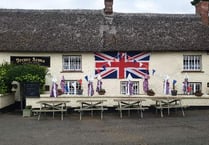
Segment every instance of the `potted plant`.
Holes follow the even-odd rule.
[[[195,96],[199,96],[199,97],[203,95],[204,94],[200,91],[202,90],[197,90],[194,94]]]
[[[57,92],[58,90],[58,96],[63,94],[62,89],[58,89]]]
[[[178,95],[177,94],[176,85],[175,87],[176,83],[176,80],[173,80],[173,87],[171,91],[171,95],[174,96]]]
[[[78,95],[82,95],[83,93],[83,89],[78,89],[77,92]]]
[[[30,106],[26,106],[24,110],[23,108],[23,117],[30,117],[32,114],[32,106],[28,105]]]
[[[155,92],[151,89],[150,88],[147,92],[147,95],[152,96],[156,95],[155,94]]]
[[[99,95],[104,95],[106,93],[105,89],[100,89],[98,92]]]

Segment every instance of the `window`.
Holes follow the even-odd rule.
[[[81,95],[83,92],[82,88],[80,84],[77,80],[65,80],[65,88],[64,86],[65,90],[64,92],[65,94],[76,95]]]
[[[63,70],[66,71],[81,71],[81,56],[77,55],[73,55],[71,56],[63,56]]]
[[[183,60],[183,70],[186,71],[201,71],[201,56],[199,55],[184,55]]]
[[[190,85],[191,89],[190,95],[192,95],[197,91],[202,91],[202,83],[200,82],[189,82],[189,87]]]
[[[120,93],[123,94],[127,94],[128,81],[121,81],[120,86]],[[133,95],[135,95],[139,94],[139,82],[137,81],[132,81],[133,85]]]

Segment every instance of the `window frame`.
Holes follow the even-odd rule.
[[[133,95],[139,95],[140,89],[140,85],[139,81],[132,81],[133,83]],[[127,86],[125,85],[129,82],[127,81],[120,81],[120,94],[125,95],[126,95]]]
[[[199,91],[197,90],[202,91],[202,82],[189,82],[189,87],[191,87],[191,92],[189,92],[189,95],[194,95],[196,91]]]
[[[68,85],[68,81],[69,83],[69,90],[70,88],[69,92],[66,92],[66,88],[64,91],[64,94],[72,95],[81,95],[79,91],[79,90],[83,91],[82,86],[79,82],[78,80],[66,80],[64,81],[65,83],[64,87],[65,85],[65,89]],[[74,87],[72,85],[73,82],[76,82],[76,94],[75,93]],[[82,91],[81,93],[83,93]]]
[[[78,72],[82,71],[82,56],[80,55],[63,55],[62,58],[62,70],[65,72]],[[74,64],[74,66],[69,65],[72,63],[78,63],[79,64]],[[74,59],[78,59],[77,62],[76,61],[74,62],[70,61],[72,60],[76,60]],[[69,60],[65,62],[65,59],[67,59]]]
[[[198,72],[202,71],[202,55],[183,55],[183,71],[186,72]]]

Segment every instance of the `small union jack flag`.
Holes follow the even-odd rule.
[[[116,79],[117,78],[122,79],[127,78],[129,73],[130,73],[133,78],[143,78],[148,75],[149,75],[149,63],[150,53],[144,52],[133,51],[131,52],[111,52],[95,53],[95,75],[100,74],[103,79],[108,78]]]

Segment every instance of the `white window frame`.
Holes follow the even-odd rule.
[[[120,94],[126,95],[127,85],[128,81],[121,81],[120,84]],[[138,95],[139,93],[139,81],[132,81],[133,85],[133,95]]]
[[[82,69],[82,59],[81,55],[64,55],[62,61],[63,59],[63,71],[81,71]]]
[[[190,95],[194,95],[194,93],[198,91],[202,91],[202,83],[200,82],[189,82],[189,87],[190,85],[191,89]]]
[[[79,94],[79,90],[82,90],[82,87],[78,81],[79,80],[65,80],[65,87],[68,87],[68,82],[69,84],[69,90],[67,93],[65,88],[64,94],[73,95],[82,95],[80,94]],[[76,92],[73,86],[72,87],[72,83],[73,83],[76,82]]]
[[[183,71],[201,71],[202,67],[202,56],[200,55],[183,55]]]

